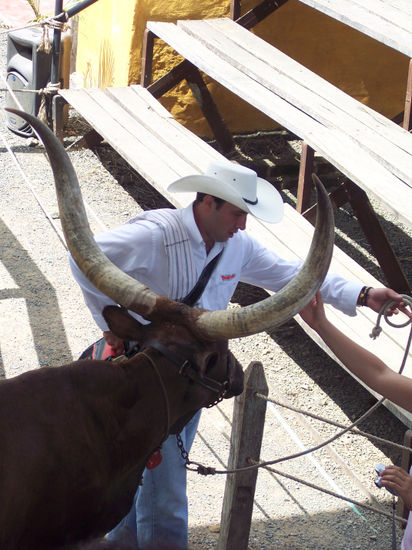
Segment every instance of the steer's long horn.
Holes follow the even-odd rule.
[[[28,121],[38,133],[46,148],[54,175],[61,220],[66,240],[73,257],[81,270],[94,286],[117,303],[149,319],[154,319],[159,316],[159,309],[176,304],[171,300],[161,297],[114,266],[96,245],[88,223],[76,174],[69,158],[63,146],[50,129],[34,116],[12,109],[7,109]],[[318,197],[317,219],[315,233],[307,259],[297,276],[278,293],[258,303],[239,309],[210,312],[201,312],[179,304],[178,311],[189,315],[192,311],[192,320],[202,337],[210,339],[234,338],[252,334],[280,325],[300,311],[313,297],[321,285],[329,266],[333,247],[333,216],[331,206],[325,190],[318,178],[314,176]]]

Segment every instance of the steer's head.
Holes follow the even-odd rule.
[[[51,131],[34,116],[11,110],[30,123],[39,134],[46,148],[54,174],[61,220],[67,243],[73,257],[83,273],[97,289],[125,308],[139,314],[152,322],[156,328],[167,323],[189,329],[196,342],[192,350],[186,344],[188,352],[200,357],[201,343],[205,344],[203,359],[198,362],[203,373],[210,372],[218,362],[219,352],[211,351],[210,343],[215,342],[217,346],[226,346],[225,340],[253,334],[279,326],[300,311],[312,298],[319,288],[329,267],[333,245],[333,214],[327,194],[318,178],[314,176],[318,199],[316,230],[308,256],[297,276],[279,292],[263,301],[239,309],[216,311],[205,311],[190,307],[158,295],[114,266],[95,244],[87,219],[76,175],[70,160],[64,148]],[[228,362],[233,362],[229,354]]]
[[[111,331],[125,341],[134,341],[139,342],[139,351],[149,350],[167,359],[170,365],[169,369],[175,369],[183,378],[187,378],[193,386],[198,386],[206,390],[201,406],[206,406],[216,400],[220,396],[225,398],[232,397],[241,393],[243,389],[243,372],[241,366],[228,348],[228,339],[219,339],[212,341],[203,338],[186,323],[184,316],[176,321],[167,318],[160,322],[155,322],[148,324],[142,324],[129,314],[125,308],[113,306],[107,306],[102,313]]]
[[[167,319],[162,322],[155,322],[148,324],[142,324],[129,314],[126,309],[115,306],[108,306],[104,309],[103,314],[111,331],[124,340],[139,342],[139,349],[152,364],[152,368],[158,372],[161,378],[170,403],[169,411],[171,415],[169,433],[178,433],[196,412],[199,408],[211,406],[224,398],[229,398],[240,394],[243,390],[243,369],[229,349],[227,339],[212,342],[199,337],[185,322],[184,317],[177,323]],[[141,369],[136,367],[139,363],[141,355],[134,355],[126,362],[122,363],[122,368],[129,372],[130,380],[137,378],[141,383],[142,379]]]

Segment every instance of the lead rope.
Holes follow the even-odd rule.
[[[396,524],[396,498],[394,494],[392,497],[392,550],[397,550],[397,543]]]
[[[162,390],[166,411],[166,425],[165,436],[163,437],[163,441],[168,437],[170,430],[170,406],[167,391],[165,385],[156,365],[152,358],[145,352],[147,351],[139,352],[139,355],[144,355],[151,365],[157,377]]]

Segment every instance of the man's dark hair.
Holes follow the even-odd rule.
[[[203,201],[204,197],[209,193],[202,193],[198,192],[195,199],[194,204],[197,204]],[[212,196],[216,203],[216,206],[218,210],[226,201],[225,200],[214,196],[209,194],[210,196]]]

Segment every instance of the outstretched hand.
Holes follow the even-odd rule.
[[[310,327],[317,332],[322,323],[326,321],[326,317],[322,297],[319,291],[315,296],[300,313],[301,317]]]
[[[412,510],[412,476],[407,473],[403,468],[389,464],[380,475],[383,486],[388,487],[395,490],[402,499],[406,507],[410,510]]]
[[[396,314],[400,311],[406,315],[410,318],[412,318],[412,312],[407,309],[406,305],[403,301],[402,295],[389,288],[383,287],[381,288],[371,288],[368,294],[367,301],[366,305],[375,312],[379,313],[384,304],[390,301],[396,302],[388,311],[388,315]]]

